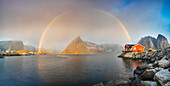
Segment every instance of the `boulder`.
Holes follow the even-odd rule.
[[[148,59],[148,56],[144,56],[143,59],[146,59],[144,60]]]
[[[130,86],[136,86],[141,83],[141,79],[137,78],[136,79],[130,82],[129,85]]]
[[[154,64],[149,64],[148,63],[147,68],[152,69],[154,68],[153,65]]]
[[[139,74],[139,75],[143,73],[143,70],[141,70],[135,69],[134,72],[134,74]]]
[[[158,66],[158,61],[155,61],[153,64],[153,68],[159,67]]]
[[[170,73],[169,69],[164,69],[166,70],[162,70],[158,72],[154,75],[154,79],[159,85],[163,86],[168,83],[169,83],[170,79]]]
[[[158,61],[158,63],[159,67],[166,68],[170,66],[170,64],[169,60],[164,59],[167,57],[165,55],[165,57]]]
[[[170,80],[169,82],[164,85],[166,86],[170,86]]]
[[[141,70],[146,70],[147,69],[147,65],[139,65],[139,67],[138,65],[136,69]]]
[[[142,80],[153,80],[154,74],[155,76],[156,70],[154,69],[147,69],[147,70],[143,72],[145,73],[142,73],[140,77],[141,77]]]
[[[159,52],[158,55],[158,60],[162,59],[164,55],[163,56],[163,52]]]
[[[157,60],[155,58],[151,58],[150,61],[152,63],[153,63]]]
[[[139,86],[157,86],[157,83],[154,81],[142,81]]]
[[[162,70],[163,70],[163,68],[157,67],[154,69],[158,72]]]

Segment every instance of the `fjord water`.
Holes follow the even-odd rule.
[[[136,68],[137,65],[142,64],[144,64],[138,61],[137,61],[118,58],[117,57],[118,54],[105,54],[101,55],[77,55],[73,56],[63,55],[49,55],[29,56],[19,56],[7,57],[0,59],[0,86],[91,86],[94,84],[102,82],[105,83],[108,81],[113,80],[113,83],[117,83],[121,80],[127,80],[132,74],[133,69]]]

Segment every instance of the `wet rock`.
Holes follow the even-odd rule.
[[[118,86],[129,86],[129,83],[126,81],[123,82],[117,85]]]
[[[153,68],[159,67],[158,66],[158,61],[155,61],[153,64]]]
[[[94,85],[92,86],[104,86],[103,83],[99,83]]]
[[[144,56],[143,58],[144,60],[148,59],[148,56]]]
[[[136,79],[136,77],[130,77],[130,78],[128,79],[132,81]]]
[[[157,67],[154,69],[158,72],[165,69],[158,67]]]
[[[154,79],[159,85],[163,86],[169,82],[170,80],[170,73],[169,69],[164,69],[166,70],[162,70],[158,72],[154,75]]]
[[[166,86],[170,86],[170,80],[169,82],[164,85]]]
[[[143,72],[143,70],[141,70],[135,69],[134,72],[134,74],[142,74]]]
[[[155,58],[150,58],[150,63],[153,63],[157,60]]]
[[[147,69],[147,65],[140,65],[135,69],[142,70],[146,70]]]
[[[154,68],[153,64],[149,64],[148,63],[147,68],[152,69]]]
[[[163,52],[159,52],[158,55],[158,60],[162,59],[164,55],[163,56]]]
[[[144,73],[140,74],[142,75],[140,76],[142,80],[153,80],[154,74],[155,76],[156,70],[154,69],[147,69]]]
[[[164,59],[167,57],[165,55],[165,57],[158,61],[158,63],[159,67],[166,68],[170,66],[170,64],[169,60]]]
[[[136,86],[140,84],[141,83],[141,79],[137,78],[136,79],[130,82],[129,85],[132,86]]]
[[[157,86],[157,83],[154,81],[142,81],[139,86]]]

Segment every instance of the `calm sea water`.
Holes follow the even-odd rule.
[[[127,80],[132,74],[133,69],[136,68],[137,65],[142,64],[141,62],[137,61],[129,60],[118,58],[117,59],[117,54],[108,54],[106,55],[86,55],[76,56],[56,55],[49,55],[29,56],[19,56],[7,57],[0,59],[0,86],[91,86],[94,84],[102,82],[105,83],[108,81],[113,80],[113,84],[121,80]]]

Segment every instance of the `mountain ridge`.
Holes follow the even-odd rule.
[[[168,41],[166,37],[160,34],[158,34],[157,38],[155,38],[151,36],[147,36],[143,37],[139,40],[138,44],[140,44],[146,47],[144,48],[146,49],[150,49],[148,48],[157,49],[162,49],[168,47],[169,45]]]
[[[80,36],[76,37],[73,41],[72,40],[66,48],[64,48],[66,49],[59,54],[105,54],[112,53],[117,50],[119,50],[119,48],[121,49],[118,45],[114,44],[103,44],[99,45],[91,42],[85,41],[82,40]]]

